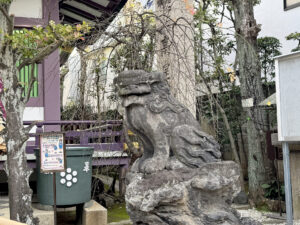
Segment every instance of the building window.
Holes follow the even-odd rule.
[[[300,0],[284,0],[284,9],[287,10],[300,6]]]
[[[28,92],[29,84],[32,71],[34,76],[36,80],[35,81],[33,84],[30,94],[30,97],[38,97],[38,75],[39,73],[38,68],[38,64],[34,64],[32,69],[32,65],[24,66],[19,72],[19,80],[20,84],[24,87],[24,91],[23,96]],[[20,32],[24,32],[21,30],[16,30],[18,29],[14,30],[14,33]],[[16,66],[20,66],[20,62],[17,62]]]
[[[30,97],[38,97],[38,80],[37,82],[38,76],[38,65],[36,64],[34,64],[34,68],[32,68],[32,65],[26,66],[23,67],[19,72],[19,78],[20,84],[24,87],[24,91],[23,95],[24,97],[26,92],[27,93],[28,91],[30,79],[32,71],[33,71],[33,75],[36,79],[36,80],[33,84],[30,94]],[[19,64],[19,62],[17,62],[17,67]]]

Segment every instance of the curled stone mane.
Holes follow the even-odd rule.
[[[148,73],[144,71],[136,70],[138,71],[126,71],[121,73],[114,81],[119,89],[119,94],[123,100],[123,104],[128,120],[128,124],[131,130],[135,132],[142,140],[145,153],[134,165],[137,171],[149,173],[168,168],[172,168],[173,164],[191,167],[198,167],[204,163],[219,161],[221,156],[218,144],[213,137],[203,132],[191,113],[170,94],[170,89],[164,74],[157,72]]]

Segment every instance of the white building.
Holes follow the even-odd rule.
[[[111,101],[110,97],[114,94],[113,80],[116,75],[110,65],[109,59],[112,55],[113,47],[104,47],[106,46],[114,46],[114,40],[104,35],[92,45],[86,48],[87,64],[87,71],[86,94],[85,104],[93,107],[97,111],[98,104],[102,112],[117,109],[118,105],[116,101]],[[80,56],[76,47],[72,52],[68,59],[67,64],[69,71],[65,77],[64,82],[63,102],[63,106],[67,106],[76,103],[79,98],[79,91],[78,87],[81,71]],[[107,29],[107,31],[112,33],[115,31],[115,27],[119,26],[119,23],[125,24],[128,16],[127,14],[121,12],[116,17]],[[141,4],[138,0],[129,0],[122,10],[126,10],[134,4],[135,10],[143,10],[143,5],[147,4],[145,0],[141,0]],[[96,85],[95,80],[96,74],[95,69],[98,69],[102,75],[100,79],[101,93],[99,93],[100,101],[98,102],[96,95]]]
[[[295,41],[287,41],[286,38],[290,33],[300,32],[300,0],[261,0],[261,3],[255,7],[255,11],[254,12],[257,23],[262,25],[262,29],[260,33],[259,32],[259,37],[270,36],[275,37],[280,40],[282,46],[281,50],[282,54],[286,54],[290,53],[292,49],[296,47],[298,43]]]
[[[290,33],[296,32],[300,32],[300,0],[261,0],[261,3],[254,8],[254,13],[258,24],[261,24],[261,32],[259,33],[259,37],[271,36],[278,39],[283,47],[279,50],[284,54],[292,52],[290,51],[298,45],[297,41],[287,41],[286,38]],[[68,62],[70,71],[65,80],[65,87],[63,100],[63,104],[66,105],[76,101],[78,98],[78,92],[77,88],[78,84],[78,76],[80,73],[80,62],[75,49],[70,57]],[[113,90],[112,85],[112,80],[115,75],[112,70],[108,66],[108,70],[104,91],[102,94],[103,98],[102,105],[103,110],[115,109],[117,105],[107,99]],[[200,85],[198,89],[201,90],[196,94],[199,96],[207,94],[206,88]],[[233,26],[231,21],[223,21],[223,25],[224,29]],[[227,59],[228,66],[234,62],[234,54],[231,54]],[[96,107],[95,99],[90,97],[86,103]],[[217,93],[219,88],[212,86],[213,93]],[[146,0],[141,0],[142,4],[146,5],[148,1]],[[87,87],[91,86],[92,82],[91,77]],[[105,55],[109,55],[110,51],[106,51]],[[230,33],[234,34],[233,28]],[[90,61],[90,68],[92,67],[92,63]]]

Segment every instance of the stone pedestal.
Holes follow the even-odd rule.
[[[92,200],[84,204],[82,215],[82,225],[107,225],[107,209],[100,205],[100,204],[93,200]],[[51,206],[44,205],[38,204],[34,204],[34,215],[39,218],[40,221],[40,225],[53,225],[54,223],[54,216],[53,207]],[[57,208],[58,212],[63,213],[72,212],[76,210],[76,207],[71,207],[69,208]],[[2,225],[1,222],[0,225]]]
[[[230,225],[258,225],[259,223],[247,218],[242,219],[237,211],[231,207],[232,198],[240,192],[239,175],[239,169],[237,164],[228,161],[224,162],[209,163],[197,168],[183,168],[172,170],[164,170],[152,174],[132,173],[128,173],[127,178],[128,184],[125,197],[126,199],[127,209],[133,224],[146,225],[213,225],[217,224]]]
[[[84,208],[83,213],[82,224],[85,225],[107,225],[107,209],[102,206],[96,202],[92,200],[92,205]]]

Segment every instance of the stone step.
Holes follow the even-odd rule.
[[[268,218],[265,220],[264,220],[263,224],[281,224],[285,223],[286,219],[286,215],[284,213],[281,217],[279,213],[262,213],[264,217]]]
[[[90,207],[85,207],[83,213],[83,219],[82,224],[85,225],[107,225],[107,209],[102,206],[95,201],[93,199]]]
[[[107,225],[132,225],[133,224],[131,220],[125,220],[117,222],[112,222]]]
[[[251,209],[251,206],[248,204],[232,204],[232,207],[238,210],[246,210]]]

